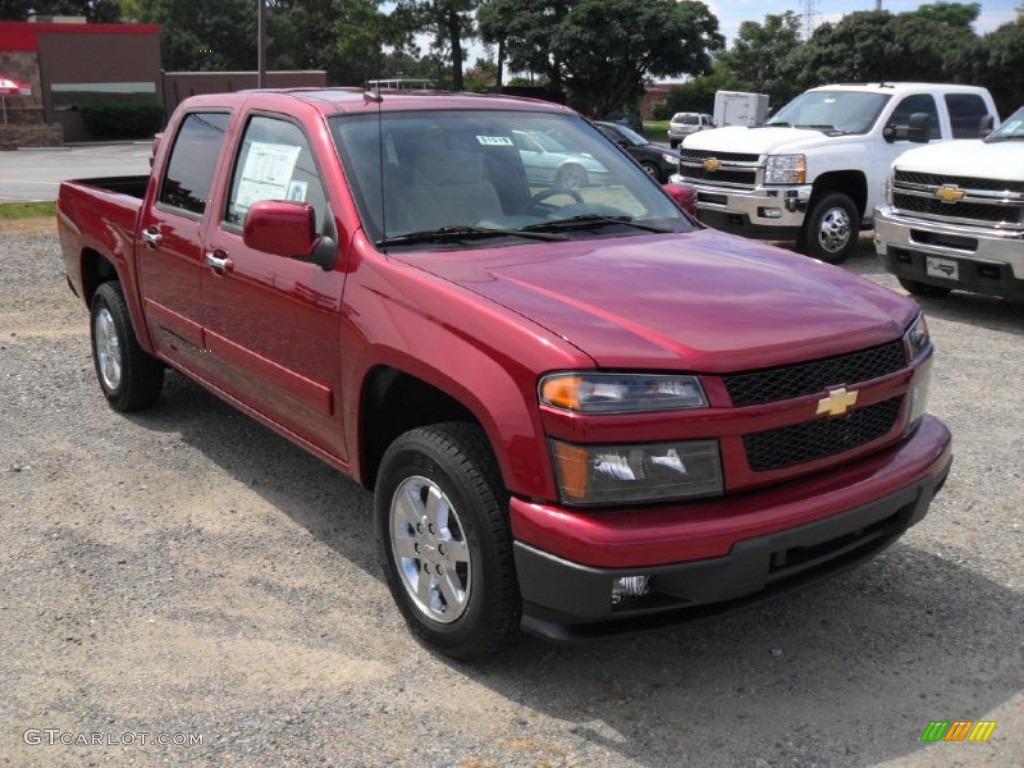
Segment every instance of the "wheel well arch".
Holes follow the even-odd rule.
[[[868,193],[866,176],[862,171],[849,170],[845,171],[836,171],[824,174],[816,179],[813,185],[812,195],[808,207],[809,211],[823,195],[833,192],[838,192],[849,196],[859,210],[862,221],[865,216]]]
[[[87,306],[91,307],[92,299],[99,286],[105,282],[120,279],[112,262],[96,250],[89,248],[83,248],[81,256],[81,269],[83,298]]]
[[[359,478],[362,485],[372,492],[380,463],[387,448],[396,437],[411,429],[444,422],[467,422],[483,428],[482,424],[469,408],[449,394],[420,378],[389,365],[379,365],[369,371],[364,379],[359,402],[358,427]]]

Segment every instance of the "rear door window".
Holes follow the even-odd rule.
[[[223,141],[230,119],[230,114],[223,112],[194,112],[185,117],[175,139],[158,199],[158,203],[181,211],[197,218],[202,216],[209,198],[212,180]]]
[[[953,138],[980,138],[982,121],[989,113],[984,101],[978,94],[946,94],[945,100],[950,116]]]

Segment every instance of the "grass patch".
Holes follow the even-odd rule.
[[[645,137],[652,141],[663,142],[667,142],[667,132],[669,125],[669,120],[660,121],[646,120],[643,123],[643,133]]]
[[[0,203],[0,220],[9,220],[56,216],[56,201],[45,201],[43,202],[22,202]]]

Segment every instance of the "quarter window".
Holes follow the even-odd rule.
[[[193,214],[202,215],[209,197],[213,175],[230,117],[226,112],[212,113],[192,113],[186,116],[179,130],[171,153],[159,198],[160,203]]]

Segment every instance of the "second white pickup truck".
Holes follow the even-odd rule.
[[[874,207],[885,199],[885,185],[892,162],[915,143],[977,138],[999,118],[989,91],[973,86],[911,83],[878,83],[863,85],[830,85],[806,91],[777,112],[764,126],[723,128],[687,136],[681,148],[680,173],[672,178],[695,186],[698,217],[710,226],[743,235],[775,240],[795,240],[809,255],[832,264],[843,260],[856,249],[859,230],[871,227]]]

